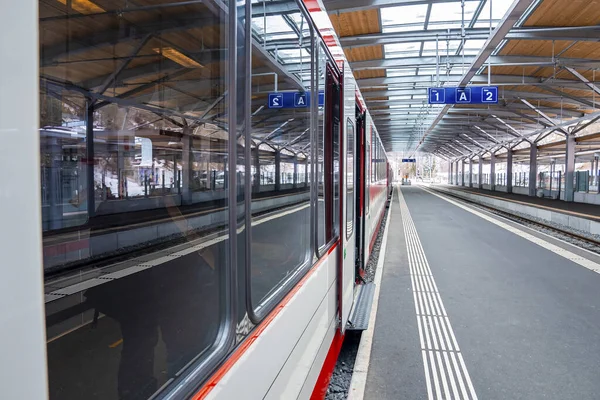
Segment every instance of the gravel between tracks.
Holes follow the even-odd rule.
[[[354,364],[361,336],[361,331],[347,331],[345,338],[328,387],[325,400],[341,400],[346,399],[351,382]],[[378,261],[389,208],[386,208],[380,228],[368,263],[365,269],[365,281],[372,282],[374,278]]]

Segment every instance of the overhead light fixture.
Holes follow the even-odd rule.
[[[82,14],[88,14],[101,13],[106,11],[94,3],[88,0],[71,0],[71,8],[76,11]],[[62,4],[66,6],[68,0],[57,0]]]
[[[170,47],[164,47],[162,48],[153,48],[153,51],[162,56],[171,60],[184,67],[189,68],[204,68],[204,66],[175,49]]]

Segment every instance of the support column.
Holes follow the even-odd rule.
[[[506,175],[507,173],[506,179],[507,193],[512,193],[513,191],[513,150],[509,148],[507,154],[507,170]]]
[[[495,173],[495,161],[496,157],[495,153],[491,153],[490,166],[490,190],[494,191],[495,189],[496,180]]]
[[[483,157],[484,156],[480,155],[478,157],[478,171],[477,188],[480,189],[482,188],[482,184],[483,166]]]
[[[298,163],[297,156],[294,157],[294,161],[293,168],[294,168],[293,175],[293,188],[297,188],[298,180]]]
[[[279,150],[275,152],[275,191],[279,191],[280,190],[281,182],[281,154]]]
[[[308,157],[306,157],[304,163],[305,167],[304,168],[304,186],[305,188],[308,187],[309,168],[308,169],[309,164],[308,161]]]
[[[596,153],[595,155],[594,153],[594,161],[592,164],[592,168],[594,171],[594,182],[596,182],[597,192],[600,193],[600,174],[598,170],[598,161],[600,161],[600,154]],[[594,168],[594,163],[595,161],[595,166]]]
[[[530,151],[529,174],[529,196],[536,196],[537,182],[537,147],[535,143],[532,143],[530,147]]]
[[[575,161],[575,150],[576,144],[574,135],[568,135],[566,138],[565,170],[565,201],[570,202],[574,201],[574,183]]]
[[[259,150],[257,146],[254,150],[254,153],[251,153],[252,161],[252,162],[254,166],[255,174],[255,178],[253,184],[253,190],[256,194],[260,191],[261,180],[260,179],[260,167]]]
[[[460,161],[461,165],[461,179],[460,184],[461,186],[465,186],[465,170],[464,172],[465,164],[465,160],[463,159]]]
[[[93,129],[94,115],[94,107],[91,99],[87,99],[86,120],[86,187],[87,207],[88,217],[93,217],[95,214],[95,196],[94,173],[95,160],[94,149],[94,133]]]
[[[192,139],[189,132],[184,127],[184,134],[182,138],[182,158],[181,162],[182,170],[181,186],[182,204],[191,204],[192,200],[192,196],[190,184],[191,184],[192,148],[191,150],[192,143]],[[212,179],[211,172],[207,168],[207,184]]]
[[[448,179],[448,183],[450,186],[453,182],[453,167],[454,163],[453,162],[449,162],[449,169],[448,173],[449,173]]]
[[[469,160],[469,187],[473,187],[473,165],[472,167],[473,160],[471,157]]]
[[[455,185],[459,185],[459,161],[456,161],[455,172],[455,178],[454,183]]]

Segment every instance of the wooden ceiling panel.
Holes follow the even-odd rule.
[[[573,41],[564,41],[558,40],[554,42],[554,49],[552,41],[536,40],[510,40],[499,54],[504,55],[518,55],[543,56],[552,57],[553,54],[558,54],[569,46]]]
[[[587,58],[591,59],[600,60],[600,45],[596,42],[578,42],[566,51],[562,56],[564,58]],[[600,61],[599,64],[600,67]]]
[[[385,69],[378,69],[374,70],[362,70],[354,71],[354,75],[356,79],[375,78],[385,77]]]
[[[369,46],[354,48],[348,48],[344,49],[345,54],[349,62],[362,61],[381,59],[385,58],[384,57],[383,47],[384,46],[380,45],[375,46]]]
[[[379,22],[379,9],[370,9],[372,10],[359,11],[336,14],[330,14],[329,16],[335,30],[339,37],[350,36],[363,34],[378,33],[382,31]]]
[[[539,6],[527,20],[524,26],[546,26],[550,27],[563,26],[587,26],[600,24],[600,0],[547,0],[542,2]]]

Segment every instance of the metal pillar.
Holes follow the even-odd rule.
[[[490,166],[490,190],[494,191],[495,189],[496,182],[495,171],[495,161],[496,157],[495,153],[491,153]]]
[[[254,149],[254,154],[251,154],[254,167],[255,171],[255,177],[253,185],[253,190],[256,194],[260,191],[261,179],[260,172],[261,174],[260,168],[260,164],[259,151],[258,147]]]
[[[298,163],[297,156],[295,156],[294,158],[293,169],[294,167],[293,176],[293,188],[297,188],[298,180]]]
[[[530,151],[529,174],[529,196],[536,196],[537,170],[537,147],[533,142],[530,147]]]
[[[509,148],[507,154],[507,162],[506,183],[507,193],[512,193],[513,189],[513,150]]]
[[[482,179],[483,171],[483,157],[484,156],[480,155],[478,157],[478,171],[477,188],[480,189],[482,188]]]
[[[280,190],[281,182],[281,154],[279,150],[275,152],[275,191],[279,191]]]
[[[472,167],[473,160],[471,157],[469,160],[469,187],[473,187],[473,165]]]
[[[308,187],[309,167],[308,169],[308,156],[305,160],[304,165],[305,163],[304,172],[304,187]]]
[[[94,172],[95,159],[94,152],[94,133],[93,129],[94,115],[94,108],[92,100],[88,99],[86,111],[86,187],[87,207],[88,217],[93,217],[95,214],[95,195]]]
[[[600,193],[600,171],[598,171],[598,161],[600,161],[600,155],[598,155],[594,154],[594,162],[593,160],[592,163],[592,168],[594,171],[594,177],[596,184],[597,192]],[[595,161],[596,166],[594,168],[594,163]]]
[[[565,201],[570,202],[574,201],[574,183],[575,161],[575,150],[576,144],[574,135],[568,135],[566,138],[565,168]]]
[[[64,201],[63,196],[62,167],[62,146],[58,138],[51,138],[47,149],[50,157],[49,180],[49,184],[46,190],[48,191],[50,206],[50,229],[59,229],[63,227],[63,205]]]
[[[459,185],[459,161],[456,161],[455,172],[455,179],[454,183],[455,185]]]
[[[190,184],[191,184],[192,155],[192,138],[184,127],[184,135],[182,138],[182,158],[181,162],[182,170],[182,179],[181,186],[182,200],[182,204],[191,204],[192,200],[192,196]],[[207,170],[207,185],[211,178],[210,171]]]
[[[449,172],[448,170],[449,175],[448,180],[448,184],[452,184],[453,182],[453,167],[454,163],[453,162],[449,162]]]
[[[463,159],[459,162],[461,162],[461,179],[460,184],[461,186],[465,186],[465,170],[464,172],[465,166],[465,160]]]

